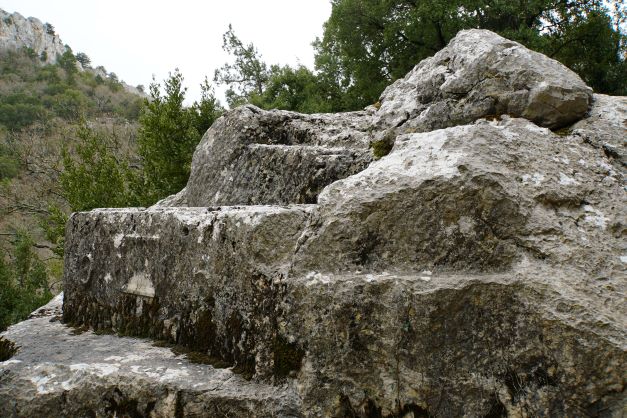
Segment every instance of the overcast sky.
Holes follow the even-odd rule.
[[[52,24],[64,43],[68,44],[76,52],[84,52],[91,58],[93,66],[102,65],[131,85],[143,84],[147,87],[154,74],[159,82],[177,66],[184,76],[190,100],[199,96],[199,85],[206,75],[212,80],[214,70],[226,62],[227,57],[222,50],[222,35],[231,23],[238,37],[247,43],[254,43],[267,63],[294,64],[300,63],[313,68],[313,49],[310,44],[316,37],[322,35],[322,25],[331,13],[330,0],[226,0],[220,1],[180,0],[176,1],[152,0],[115,0],[97,1],[75,0],[0,0],[0,7],[9,13],[18,12],[26,17],[32,16]]]

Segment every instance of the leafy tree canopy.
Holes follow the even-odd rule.
[[[259,52],[252,43],[244,44],[235,34],[230,24],[228,31],[223,34],[223,50],[234,57],[233,63],[227,63],[215,71],[214,80],[218,85],[222,84],[226,84],[228,88],[226,95],[228,105],[232,108],[238,105],[245,103],[252,94],[262,95],[264,91],[269,78],[269,71]]]
[[[214,81],[219,85],[223,84],[227,86],[226,96],[228,105],[232,108],[245,103],[250,103],[265,109],[278,109],[291,110],[305,113],[330,112],[338,109],[330,99],[339,95],[337,91],[330,91],[336,87],[304,66],[300,65],[294,68],[288,65],[268,65],[262,61],[262,56],[253,43],[246,44],[237,37],[231,25],[229,29],[223,36],[223,49],[234,58],[232,63],[227,63],[215,72]]]
[[[627,74],[625,66],[625,38],[619,29],[624,17],[624,4],[616,1],[616,10],[612,12],[600,0],[530,0],[518,2],[501,0],[332,0],[332,15],[325,24],[323,37],[314,43],[316,51],[316,66],[319,76],[336,85],[338,94],[346,97],[335,97],[339,110],[356,109],[376,102],[383,89],[392,81],[403,76],[421,60],[432,55],[446,45],[459,30],[470,28],[483,28],[491,30],[559,60],[580,74],[584,80],[598,92],[623,95],[627,87]]]
[[[31,312],[49,301],[52,296],[48,284],[47,272],[44,264],[33,251],[33,242],[31,237],[23,232],[19,232],[9,252],[9,257],[0,257],[0,332],[4,330],[11,324],[26,319]]]
[[[150,99],[146,100],[143,112],[139,119],[140,127],[138,138],[139,153],[143,161],[144,184],[141,188],[143,192],[142,202],[148,204],[180,191],[186,184],[190,173],[192,156],[196,146],[206,130],[221,113],[222,109],[215,98],[207,79],[201,87],[201,100],[190,107],[185,107],[184,102],[186,90],[183,86],[183,77],[177,68],[164,82],[164,94],[161,93],[161,87],[155,80],[150,86]]]

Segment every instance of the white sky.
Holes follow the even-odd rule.
[[[268,64],[302,64],[313,68],[313,49],[310,44],[316,37],[322,35],[322,24],[329,17],[331,10],[330,0],[233,0],[207,1],[180,0],[176,2],[161,0],[99,0],[1,0],[0,7],[10,13],[17,12],[26,17],[32,16],[52,24],[64,43],[68,44],[76,52],[84,52],[91,58],[93,66],[104,65],[108,71],[116,73],[119,78],[132,85],[142,84],[148,87],[153,75],[161,82],[177,66],[184,75],[188,102],[199,97],[199,85],[207,74],[211,82],[215,69],[226,63],[227,57],[222,50],[222,36],[231,22],[237,36],[246,43],[253,42]],[[224,104],[222,89],[216,89],[219,97]]]

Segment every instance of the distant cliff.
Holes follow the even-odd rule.
[[[0,9],[0,49],[13,49],[30,48],[39,56],[42,62],[50,64],[55,63],[57,58],[67,50],[67,46],[61,41],[60,37],[56,34],[52,25],[48,23],[42,23],[39,19],[32,17],[25,18],[17,12],[12,14]]]
[[[18,50],[24,48],[29,48],[37,55],[43,64],[54,64],[60,56],[64,54],[70,48],[62,42],[60,38],[56,33],[54,27],[49,23],[42,23],[39,19],[32,17],[25,18],[20,14],[16,12],[12,14],[0,9],[0,50],[7,49],[11,49]],[[127,92],[138,95],[144,98],[148,97],[144,92],[120,80],[119,82]],[[88,66],[84,68],[81,64],[77,62],[77,67],[81,70],[90,71],[104,78],[108,76],[107,72],[101,67],[95,69]]]

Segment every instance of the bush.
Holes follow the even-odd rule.
[[[32,238],[26,233],[21,232],[16,235],[16,239],[9,252],[8,260],[0,257],[0,331],[4,330],[13,323],[26,319],[31,312],[49,301],[52,295],[48,286],[48,276],[44,264],[32,250],[33,244]]]
[[[83,211],[103,207],[122,207],[136,204],[130,185],[133,180],[133,174],[126,160],[115,155],[114,151],[117,147],[115,138],[96,132],[83,123],[79,128],[78,134],[79,142],[73,152],[67,149],[63,149],[63,162],[64,170],[61,175],[60,180],[64,196],[73,211]]]
[[[11,149],[4,144],[0,144],[0,180],[9,179],[14,178],[18,174],[20,166],[17,157]]]

